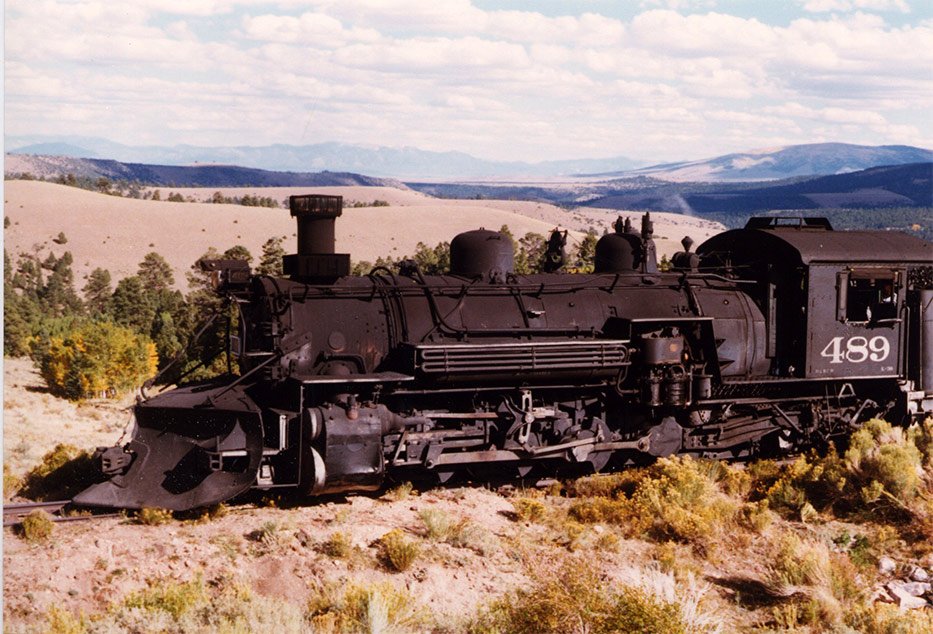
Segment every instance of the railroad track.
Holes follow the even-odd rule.
[[[3,526],[13,526],[19,524],[26,515],[36,510],[42,510],[49,514],[50,518],[53,522],[79,521],[119,516],[119,513],[114,513],[90,515],[82,515],[64,516],[56,514],[69,504],[71,500],[15,504],[4,504],[3,509]]]

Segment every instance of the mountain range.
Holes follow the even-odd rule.
[[[372,176],[412,180],[501,181],[527,181],[536,179],[579,178],[585,180],[605,180],[643,176],[672,181],[733,182],[782,179],[794,176],[829,175],[856,171],[879,166],[933,161],[933,151],[910,146],[866,146],[838,143],[806,144],[737,153],[707,159],[646,166],[633,159],[620,156],[611,158],[545,161],[541,162],[495,161],[478,158],[462,152],[434,152],[411,148],[372,147],[331,142],[299,146],[279,144],[259,147],[129,146],[93,137],[55,137],[32,135],[5,138],[6,152],[16,154],[53,155],[77,158],[114,160],[122,163],[174,166],[226,165],[282,172],[350,172]]]
[[[404,184],[396,179],[382,178],[347,172],[282,172],[230,165],[192,165],[186,166],[125,163],[108,159],[74,158],[58,155],[7,154],[4,172],[10,176],[28,174],[32,177],[51,181],[68,174],[92,181],[102,178],[117,181],[138,182],[146,185],[176,187],[302,187],[357,186],[406,188]]]
[[[730,154],[705,160],[674,163],[599,175],[603,178],[645,176],[680,182],[729,182],[783,179],[797,176],[832,175],[854,172],[878,166],[882,166],[929,162],[933,161],[933,151],[910,146],[897,145],[881,146],[864,146],[840,143],[821,143],[790,146]]]
[[[516,161],[494,161],[477,158],[462,152],[437,152],[408,147],[398,148],[365,146],[331,142],[299,146],[279,144],[259,147],[245,146],[227,147],[167,146],[129,146],[94,137],[52,137],[32,135],[6,138],[6,152],[19,154],[58,155],[77,158],[110,159],[122,162],[168,165],[190,165],[200,163],[234,165],[268,170],[308,172],[316,171],[351,172],[389,178],[477,178],[492,179],[506,176],[551,177],[624,170],[636,167],[641,164],[625,157],[599,159],[561,160],[532,163]]]

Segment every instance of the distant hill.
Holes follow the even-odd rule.
[[[805,178],[799,177],[773,183],[674,183],[648,179],[618,180],[593,190],[582,204],[593,207],[674,211],[690,214],[716,213],[721,214],[749,214],[761,211],[788,209],[795,210],[838,208],[933,207],[933,162],[877,167],[846,174]]]
[[[821,143],[781,147],[726,155],[703,160],[665,164],[642,168],[635,170],[594,175],[605,178],[644,176],[674,181],[711,182],[752,181],[782,179],[798,176],[831,175],[853,172],[880,166],[927,162],[933,162],[933,151],[910,146],[866,146],[838,143]]]
[[[678,212],[691,216],[720,222],[729,227],[740,227],[752,216],[774,214],[820,216],[829,217],[835,227],[865,229],[892,229],[908,231],[928,240],[933,239],[933,163],[923,163],[878,167],[847,174],[806,178],[799,177],[773,183],[668,183],[647,179],[622,180],[609,185],[598,195],[593,191],[583,205],[601,208]]]
[[[436,197],[469,198],[491,198],[546,201],[569,206],[583,206],[616,209],[651,210],[690,214],[697,213],[748,213],[778,209],[806,209],[852,207],[864,208],[901,206],[912,207],[933,206],[933,162],[923,162],[903,165],[883,166],[832,176],[799,176],[778,181],[730,183],[704,182],[675,182],[643,176],[595,182],[558,184],[543,186],[539,184],[443,183],[406,183],[409,187]]]
[[[752,212],[782,209],[806,209],[860,207],[933,207],[933,163],[926,162],[873,168],[853,173],[820,177],[789,184],[740,190],[722,190],[715,193],[698,193],[685,196],[686,203],[696,212]]]
[[[183,166],[124,163],[113,160],[73,158],[64,156],[30,155],[7,154],[5,172],[9,174],[29,173],[36,177],[49,179],[68,174],[95,179],[103,177],[114,180],[138,181],[146,185],[180,187],[286,187],[361,186],[406,188],[399,180],[374,177],[351,173],[324,172],[312,173],[279,172],[231,165],[203,165]]]
[[[220,147],[174,146],[128,146],[93,137],[54,137],[31,135],[5,139],[7,152],[17,154],[59,155],[74,158],[110,159],[126,163],[141,163],[179,166],[200,163],[237,165],[268,170],[314,172],[320,171],[362,173],[383,177],[410,178],[492,178],[516,175],[541,177],[572,176],[586,173],[615,171],[634,168],[644,164],[625,157],[547,161],[532,163],[516,161],[494,161],[477,158],[462,152],[437,152],[408,147],[401,148],[373,147],[331,142],[306,145],[285,145]]]

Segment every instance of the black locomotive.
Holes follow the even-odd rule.
[[[288,489],[307,495],[379,489],[387,478],[431,477],[440,482],[462,473],[477,478],[594,471],[680,453],[732,459],[791,450],[843,436],[874,415],[903,420],[933,412],[933,245],[899,232],[833,231],[826,220],[761,218],[710,239],[693,252],[688,238],[669,271],[658,271],[649,216],[645,215],[640,233],[621,221],[597,243],[594,274],[560,273],[564,235],[552,235],[546,257],[551,274],[514,275],[512,241],[499,233],[481,230],[460,234],[452,240],[450,274],[426,276],[413,261],[363,277],[349,277],[349,255],[334,254],[334,225],[343,205],[339,196],[294,196],[289,202],[298,222],[298,254],[285,257],[287,279],[252,275],[241,261],[211,262],[216,287],[239,309],[239,333],[229,339],[239,361],[240,375],[174,389],[137,404],[134,436],[126,446],[101,450],[102,466],[109,479],[78,494],[76,504],[132,508],[151,506],[182,510],[228,500],[250,489]]]

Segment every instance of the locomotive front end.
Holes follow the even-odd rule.
[[[73,498],[76,505],[135,509],[150,507],[183,510],[211,505],[227,500],[247,490],[256,479],[262,457],[263,434],[258,407],[242,388],[213,385],[180,388],[140,403],[134,408],[136,423],[132,439],[127,445],[98,449],[102,470],[110,479],[90,487]]]

